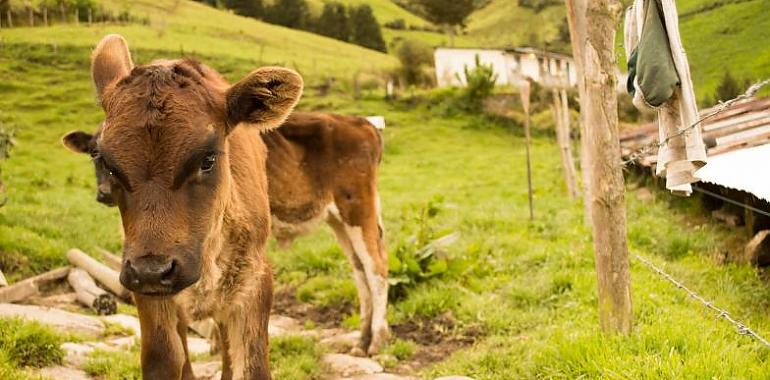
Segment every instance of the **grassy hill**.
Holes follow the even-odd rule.
[[[396,64],[396,60],[391,56],[314,34],[273,25],[212,8],[196,2],[171,0],[141,1],[114,0],[100,4],[117,12],[125,10],[135,16],[149,19],[149,25],[132,24],[120,25],[96,24],[92,27],[69,25],[58,25],[49,27],[2,29],[0,35],[6,44],[46,44],[50,46],[70,46],[91,48],[100,37],[108,33],[121,33],[128,39],[132,48],[139,52],[138,60],[142,62],[141,51],[164,51],[206,57],[216,57],[221,60],[250,60],[254,67],[269,64],[279,64],[295,68],[310,80],[331,76],[349,78],[356,71],[376,72],[390,68]]]
[[[381,25],[396,20],[403,20],[407,26],[423,27],[432,25],[431,23],[416,15],[400,7],[390,0],[307,0],[314,12],[320,13],[324,3],[332,1],[338,2],[350,6],[355,6],[363,4],[367,4],[371,6],[375,16]]]
[[[754,80],[770,77],[770,18],[766,17],[770,4],[770,0],[680,0],[677,4],[680,15],[680,31],[690,61],[692,74],[698,98],[702,99],[713,94],[727,68],[741,81],[745,79]],[[470,17],[466,39],[475,42],[478,46],[497,47],[529,45],[555,39],[565,16],[563,6],[552,6],[538,13],[520,6],[517,1],[505,0],[492,0],[487,6],[478,10]],[[625,61],[621,58],[621,65],[625,66]]]

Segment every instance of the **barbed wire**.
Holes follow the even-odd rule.
[[[711,112],[702,117],[691,125],[667,137],[662,142],[654,142],[645,146],[630,154],[628,158],[622,162],[622,166],[626,166],[645,156],[653,150],[662,148],[669,143],[672,139],[683,135],[697,127],[705,121],[728,109],[730,106],[739,101],[749,99],[755,96],[757,92],[770,83],[770,79],[766,79],[752,85],[742,94],[732,99],[725,101],[720,101]]]
[[[716,318],[720,318],[724,319],[733,325],[736,329],[739,335],[743,335],[752,337],[770,349],[770,342],[769,342],[749,327],[733,318],[727,311],[718,307],[712,302],[707,300],[688,288],[683,284],[645,258],[638,254],[633,254],[634,257],[650,269],[655,272],[663,278],[673,284],[679,289],[683,290],[692,298],[700,302],[707,308],[717,313]]]

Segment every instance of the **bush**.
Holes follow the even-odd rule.
[[[442,207],[443,197],[437,196],[417,210],[416,215],[412,216],[413,222],[404,225],[416,225],[416,230],[405,239],[398,243],[395,249],[389,253],[389,270],[390,296],[394,299],[404,296],[407,289],[417,284],[442,275],[447,272],[449,266],[446,254],[446,248],[455,242],[459,236],[458,233],[440,233],[434,226],[434,219],[439,213]]]
[[[404,20],[405,19],[397,19],[385,23],[384,26],[387,28],[395,30],[405,30],[406,28],[406,24]]]
[[[0,352],[4,353],[8,362],[18,367],[30,366],[35,367],[41,367],[62,363],[63,353],[60,346],[64,339],[47,327],[35,322],[27,322],[17,319],[0,319]]]
[[[431,80],[430,76],[426,78],[424,67],[431,67],[433,63],[433,52],[431,47],[421,42],[413,40],[405,40],[398,45],[396,50],[396,54],[401,64],[399,70],[398,75],[401,79],[403,83],[409,86],[419,86],[429,84]]]
[[[482,64],[478,55],[475,58],[475,67],[470,68],[466,65],[464,68],[466,86],[463,92],[464,104],[467,111],[472,112],[481,112],[484,100],[489,97],[492,93],[496,84],[497,76],[494,72],[492,65],[488,65]]]
[[[365,3],[361,5],[350,9],[350,18],[352,26],[352,31],[351,42],[360,46],[383,52],[387,52],[387,47],[381,32],[380,26],[374,15],[371,7]]]

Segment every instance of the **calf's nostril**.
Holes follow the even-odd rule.
[[[166,267],[161,274],[160,278],[160,282],[162,285],[169,286],[172,284],[172,280],[175,270],[177,266],[176,260],[172,260],[166,264]]]

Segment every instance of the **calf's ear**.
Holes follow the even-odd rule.
[[[129,74],[134,67],[126,40],[121,35],[115,34],[111,34],[104,37],[97,45],[91,56],[91,66],[92,78],[96,89],[98,100],[104,104],[104,96],[116,82]]]
[[[68,133],[62,138],[62,142],[64,146],[73,152],[78,153],[90,153],[91,142],[94,136],[82,131],[74,131]]]
[[[253,72],[232,86],[226,93],[226,112],[228,132],[240,123],[252,124],[261,130],[265,130],[276,127],[283,123],[299,100],[303,90],[303,79],[298,73],[292,70],[278,67],[264,67]]]

